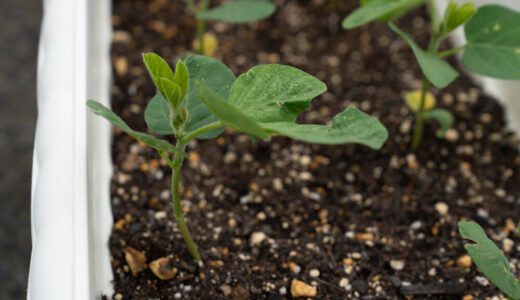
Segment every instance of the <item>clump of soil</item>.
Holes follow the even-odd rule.
[[[170,205],[170,170],[155,152],[116,129],[113,148],[114,174],[112,186],[112,203],[115,225],[110,242],[116,299],[290,299],[301,287],[316,291],[315,299],[401,299],[412,295],[414,299],[465,299],[490,297],[500,294],[467,258],[457,226],[459,220],[478,221],[513,261],[513,270],[519,267],[515,226],[520,188],[518,138],[506,129],[501,106],[477,87],[464,73],[445,90],[433,90],[439,105],[455,113],[456,122],[445,141],[434,137],[435,123],[428,123],[421,148],[415,154],[408,151],[414,115],[404,104],[402,93],[420,87],[421,75],[410,48],[383,24],[373,24],[349,31],[341,30],[340,20],[358,5],[358,0],[343,1],[338,11],[333,11],[329,1],[280,0],[276,14],[267,20],[246,25],[210,23],[209,29],[220,39],[219,57],[238,75],[256,64],[277,63],[293,65],[325,81],[329,88],[298,120],[307,123],[325,123],[349,105],[354,105],[378,118],[389,129],[390,137],[382,150],[374,151],[358,145],[327,146],[311,145],[276,136],[269,142],[252,143],[248,137],[228,130],[217,139],[193,141],[188,147],[189,157],[182,169],[182,196],[188,225],[204,256],[204,264],[198,265],[192,261],[174,221]],[[114,34],[113,58],[115,77],[113,92],[113,109],[135,129],[146,130],[143,112],[155,89],[141,62],[141,52],[154,51],[174,63],[178,55],[189,49],[196,32],[196,22],[182,1],[114,0]],[[134,275],[124,256],[127,246],[144,255],[149,263],[164,256],[175,273],[173,280],[159,280],[149,268]],[[420,8],[397,23],[424,46],[429,38],[426,9]]]

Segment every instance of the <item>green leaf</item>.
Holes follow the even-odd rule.
[[[274,65],[262,65],[254,67],[247,72],[238,77],[231,89],[231,93],[229,97],[229,103],[251,118],[259,122],[294,122],[299,112],[305,109],[309,106],[311,99],[321,94],[327,90],[326,85],[322,82],[314,77],[294,67],[272,64]]]
[[[180,97],[181,101],[186,95],[188,91],[189,85],[189,73],[187,68],[185,64],[180,60],[177,63],[174,78],[174,82],[178,84],[179,85],[181,89],[181,93]]]
[[[164,135],[170,134],[174,134],[174,131],[171,125],[170,115],[171,115],[170,109],[164,100],[161,94],[157,93],[152,99],[149,103],[145,111],[144,117],[148,128],[157,134]]]
[[[452,126],[454,122],[454,118],[451,112],[447,110],[439,108],[435,109],[434,109],[426,111],[422,114],[425,119],[433,119],[437,121],[439,123],[440,127],[436,132],[437,137],[440,138],[444,138],[446,131]]]
[[[304,125],[288,122],[262,123],[261,125],[271,133],[282,135],[307,142],[323,144],[332,144],[355,143],[364,145],[374,149],[380,149],[388,137],[388,133],[385,127],[378,121],[354,107],[350,107],[335,116],[331,125],[316,125],[312,124]]]
[[[173,111],[175,111],[179,105],[182,100],[182,96],[183,92],[181,86],[176,83],[170,79],[163,77],[159,78],[159,90],[161,95],[168,101],[165,102],[169,103]]]
[[[382,21],[387,22],[398,18],[405,14],[409,11],[423,4],[425,0],[373,0],[369,1],[363,1],[362,6],[355,10],[343,20],[342,25],[343,29],[351,29],[375,21]]]
[[[174,153],[177,155],[181,155],[186,156],[186,153],[180,150],[168,142],[167,141],[158,139],[150,135],[140,132],[135,131],[128,126],[123,120],[108,108],[98,102],[92,100],[88,100],[87,105],[94,113],[103,117],[114,125],[118,127],[129,135],[153,148],[165,152],[170,153]]]
[[[236,130],[245,132],[254,137],[259,138],[267,139],[270,137],[267,133],[258,123],[251,119],[211,90],[211,89],[200,82],[196,80],[195,85],[199,99],[205,104],[214,115],[218,117],[223,124]]]
[[[520,13],[499,5],[488,5],[478,9],[476,14],[465,24],[465,35],[468,42],[463,56],[463,63],[470,71],[487,76],[503,79],[520,79]]]
[[[200,100],[193,83],[198,80],[208,87],[223,99],[228,99],[231,87],[235,80],[235,76],[227,66],[215,59],[199,55],[192,55],[185,60],[190,76],[189,88],[184,104],[188,110],[188,118],[184,126],[184,133],[189,134],[205,126],[219,121]],[[202,139],[215,138],[221,134],[224,129],[223,127],[205,133],[197,137]]]
[[[475,263],[488,279],[494,283],[498,288],[511,297],[518,300],[520,297],[520,285],[516,280],[511,272],[509,262],[502,252],[487,236],[483,229],[478,224],[471,222],[459,222],[458,224],[460,233],[463,238],[467,238],[477,243],[475,244],[468,244],[464,246]]]
[[[245,23],[260,20],[268,17],[274,13],[276,6],[268,0],[238,0],[236,1],[230,1],[216,7],[197,14],[197,18],[205,20],[214,20],[232,23]]]
[[[444,33],[448,33],[452,31],[467,21],[476,11],[475,4],[471,3],[465,3],[459,7],[456,3],[450,0],[446,8],[444,15],[444,20],[442,25]]]
[[[459,74],[445,61],[433,54],[429,52],[424,51],[409,37],[392,23],[389,23],[390,28],[406,41],[412,49],[421,69],[424,74],[433,85],[439,88],[443,88],[453,81]]]
[[[170,92],[170,96],[174,92],[168,91],[164,85],[161,81],[162,78],[173,80],[174,76],[173,72],[166,61],[156,54],[154,53],[143,54],[143,60],[148,71],[154,83],[161,94],[163,95],[164,99],[169,100],[168,95]],[[170,103],[173,103],[177,101],[177,99],[171,99]]]

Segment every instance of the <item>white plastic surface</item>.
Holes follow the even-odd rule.
[[[520,133],[520,81],[504,80],[495,79],[471,73],[473,79],[480,83],[482,87],[485,91],[499,100],[504,106],[509,127],[519,133]],[[520,0],[470,0],[478,6],[482,6],[488,4],[496,4],[506,6],[515,10],[520,11]],[[462,26],[458,29],[450,36],[455,47],[458,46],[464,45],[466,41]],[[437,0],[437,12],[439,16],[442,16],[449,0]],[[453,0],[458,3],[461,4],[471,1],[469,0]]]
[[[101,293],[112,294],[111,282],[112,274],[109,258],[108,243],[112,220],[109,201],[109,183],[111,174],[110,149],[110,125],[98,118],[94,118],[87,113],[86,100],[90,98],[109,104],[110,71],[109,50],[111,36],[109,0],[44,0],[44,13],[40,41],[37,84],[38,117],[35,141],[31,209],[33,247],[29,277],[28,300],[81,300],[100,299]]]

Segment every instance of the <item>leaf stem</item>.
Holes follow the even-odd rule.
[[[429,5],[431,22],[432,26],[432,32],[436,34],[438,30],[437,16],[435,0],[429,0]]]
[[[172,165],[172,176],[171,191],[172,195],[173,209],[176,221],[182,235],[190,253],[195,260],[199,261],[201,260],[201,256],[196,245],[184,220],[184,214],[183,216],[180,200],[179,184],[180,182],[180,171],[184,158],[180,156],[176,156]],[[178,148],[184,149],[184,145],[181,141],[177,143]]]
[[[462,45],[464,46],[461,46],[446,50],[438,53],[437,56],[441,58],[446,57],[452,55],[460,51],[461,50],[465,49],[467,45]]]
[[[158,150],[157,148],[157,150],[159,154],[168,164],[171,168],[173,168],[173,164],[172,162],[166,153],[165,154],[162,150]]]
[[[422,140],[424,128],[424,121],[423,114],[425,106],[426,93],[427,93],[429,86],[430,83],[428,79],[424,75],[423,81],[423,85],[421,93],[421,100],[419,109],[417,113],[416,114],[416,121],[414,131],[414,135],[412,143],[412,150],[416,150],[419,146]]]
[[[194,138],[204,133],[218,128],[223,126],[223,124],[219,121],[217,122],[211,123],[205,126],[200,128],[183,138],[182,139],[183,144],[185,144],[192,140]]]

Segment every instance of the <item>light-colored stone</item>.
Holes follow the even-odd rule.
[[[259,232],[255,232],[251,235],[250,242],[251,245],[254,246],[260,245],[267,237],[266,234],[260,231]]]
[[[320,271],[317,269],[312,269],[311,271],[310,269],[309,275],[314,278],[316,278],[320,276]]]
[[[444,216],[448,214],[449,208],[447,204],[443,202],[438,202],[435,204],[435,208],[438,213],[442,216]]]
[[[459,134],[457,130],[453,128],[449,128],[446,132],[445,135],[445,139],[450,142],[456,142],[459,138]]]
[[[472,262],[472,260],[470,256],[468,255],[464,255],[458,258],[456,263],[458,267],[463,268],[468,268],[471,266]]]
[[[391,268],[396,271],[400,271],[404,269],[405,263],[405,261],[403,260],[391,260],[390,263]]]
[[[314,286],[309,285],[303,282],[296,279],[293,279],[291,285],[291,293],[292,297],[298,298],[303,297],[315,297],[317,294],[317,288]]]
[[[506,253],[510,253],[513,249],[514,243],[514,241],[508,238],[505,238],[503,241],[503,249]]]

